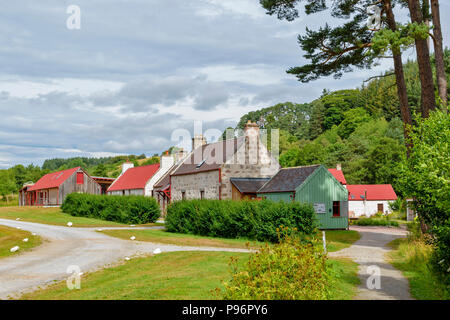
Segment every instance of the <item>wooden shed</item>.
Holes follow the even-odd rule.
[[[348,191],[323,165],[314,165],[312,166],[307,166],[282,169],[258,190],[258,196],[275,201],[297,201],[312,204],[315,210],[319,225],[321,229],[348,229]]]
[[[33,185],[22,188],[19,193],[19,206],[58,206],[62,204],[68,194],[75,192],[94,194],[101,194],[101,186],[80,167],[70,169],[51,173],[44,176]]]

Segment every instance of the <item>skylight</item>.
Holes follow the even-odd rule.
[[[205,163],[206,159],[202,160],[199,164],[197,164],[196,168],[198,169],[199,168]]]

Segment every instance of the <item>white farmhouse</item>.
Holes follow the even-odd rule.
[[[397,196],[395,192],[390,184],[386,184],[382,185],[346,185],[349,192],[349,216],[352,218],[357,218],[364,215],[368,217],[380,212],[384,214],[388,214],[392,212],[389,206],[389,202],[396,200]]]

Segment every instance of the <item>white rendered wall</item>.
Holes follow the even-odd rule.
[[[173,156],[164,156],[162,157],[161,158],[160,167],[159,169],[152,177],[147,183],[145,187],[145,191],[144,195],[147,196],[152,196],[152,191],[155,184],[155,183],[159,181],[161,177],[167,173],[173,166],[175,161]]]
[[[353,216],[355,217],[359,217],[363,215],[370,216],[375,215],[378,211],[378,204],[383,204],[383,208],[384,212],[382,213],[388,213],[388,214],[392,213],[392,212],[389,207],[389,202],[391,201],[384,200],[382,201],[349,201],[349,213],[350,215],[353,210]]]

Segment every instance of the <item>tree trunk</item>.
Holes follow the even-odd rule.
[[[443,44],[443,40],[440,19],[439,0],[431,0],[431,6],[433,26],[434,40],[434,49],[436,69],[436,75],[439,95],[440,99],[444,106],[447,106],[448,101],[447,88],[447,81],[446,77],[444,59]]]
[[[411,113],[408,101],[406,85],[403,68],[402,58],[400,50],[393,50],[394,70],[395,72],[397,89],[400,105],[400,112],[401,116],[404,126],[404,134],[407,151],[407,155],[409,156],[411,146],[409,142],[409,131],[412,125],[412,120]],[[394,14],[392,9],[391,0],[384,0],[383,3],[386,15],[388,26],[392,31],[396,31],[396,23]]]
[[[421,83],[421,95],[422,99],[421,103],[422,117],[426,119],[429,115],[430,110],[434,110],[436,106],[434,88],[433,77],[430,59],[430,56],[426,39],[415,39],[415,43],[417,56],[417,60],[419,68],[419,75]],[[423,23],[423,18],[421,9],[418,0],[408,0],[411,19],[412,22]]]
[[[430,0],[423,0],[422,3],[422,12],[424,23],[428,26],[426,27],[430,27]],[[431,48],[430,41],[430,37],[426,38],[427,42],[428,49],[430,52]]]

